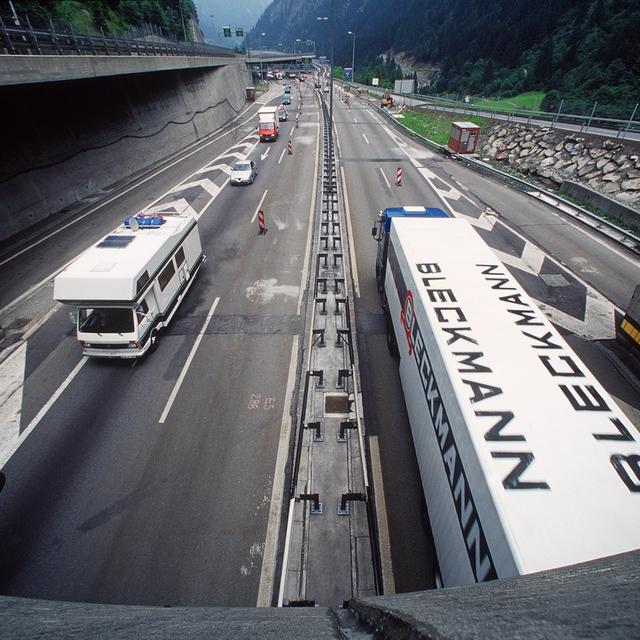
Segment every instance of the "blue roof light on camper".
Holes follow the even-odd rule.
[[[124,220],[124,226],[127,228],[131,228],[130,220],[134,217],[136,220],[140,228],[158,228],[165,223],[164,217],[160,215],[149,215],[139,214],[135,216],[127,216]]]

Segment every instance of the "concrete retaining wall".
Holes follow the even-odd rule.
[[[568,181],[563,181],[560,188],[562,192],[566,193],[578,199],[582,202],[597,207],[609,215],[618,219],[630,225],[634,225],[640,227],[640,210],[634,210],[586,186],[576,182]]]
[[[245,105],[245,88],[250,81],[244,63],[235,63],[224,67],[177,71],[0,88],[6,134],[4,148],[0,158],[0,240],[5,239],[101,190],[145,169],[212,132],[231,120]]]

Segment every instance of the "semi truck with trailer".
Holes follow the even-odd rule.
[[[73,306],[77,333],[84,355],[105,358],[138,358],[157,347],[160,333],[170,322],[205,260],[196,220],[190,215],[139,215],[125,218],[124,223],[79,256],[56,277],[54,283],[54,300]]]
[[[277,139],[279,134],[279,126],[277,114],[279,106],[267,106],[261,108],[258,112],[258,116],[259,120],[258,129],[259,138],[261,142],[268,141],[272,141]]]
[[[437,555],[441,584],[449,587],[546,570],[640,548],[640,434],[595,377],[469,223],[426,207],[397,207],[384,210],[372,232],[378,243],[376,274],[388,323],[390,344],[397,349],[400,376]]]

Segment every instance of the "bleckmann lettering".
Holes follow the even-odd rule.
[[[575,356],[549,328],[540,310],[528,302],[522,293],[496,296],[505,306],[507,312],[512,315],[516,326],[528,327],[519,331],[529,342],[530,347],[538,354],[538,360],[546,373],[555,380],[558,388],[572,409],[582,415],[586,413],[605,416],[607,421],[603,423],[601,429],[592,428],[591,434],[595,440],[603,442],[636,442],[636,437],[617,415],[592,381],[588,371],[582,368]],[[610,457],[611,464],[627,488],[634,492],[640,491],[640,464],[637,456],[616,454]],[[512,281],[510,276],[500,264],[476,264],[491,289],[504,288]],[[512,487],[529,485],[518,479],[523,470],[522,466],[526,461],[528,466],[531,461],[523,457],[518,465],[510,475],[509,480]],[[501,437],[501,430],[505,425],[498,423],[484,436]],[[497,457],[508,455],[501,452]],[[499,288],[494,284],[499,280]],[[538,326],[542,329],[529,329]]]
[[[521,434],[505,434],[501,431],[509,425],[514,418],[513,412],[509,411],[475,411],[475,416],[482,417],[497,418],[495,424],[485,433],[484,440],[497,442],[504,441],[524,441],[527,439]]]
[[[498,459],[515,458],[518,462],[509,474],[503,479],[503,487],[513,489],[550,489],[549,485],[543,481],[529,481],[521,480],[522,475],[530,465],[534,458],[533,453],[513,452],[492,452],[492,457]]]

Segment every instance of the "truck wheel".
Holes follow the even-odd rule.
[[[395,359],[399,359],[399,352],[397,342],[394,334],[392,329],[387,328],[387,345],[391,356]]]
[[[159,344],[159,333],[157,329],[153,329],[150,335],[149,341],[150,345],[148,351],[150,353],[154,352],[158,348]]]

